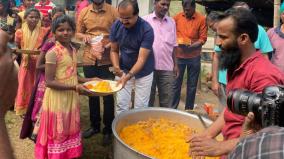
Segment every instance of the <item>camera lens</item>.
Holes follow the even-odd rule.
[[[253,112],[257,111],[257,110],[260,105],[261,99],[259,95],[255,93],[250,92],[246,90],[240,89],[236,90],[234,90],[230,91],[227,100],[227,105],[230,111],[231,111],[234,113],[246,116],[248,113],[249,112]]]

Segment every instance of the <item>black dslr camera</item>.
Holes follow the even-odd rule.
[[[230,91],[227,100],[227,105],[230,111],[234,113],[239,114],[245,116],[250,112],[253,112],[255,116],[256,123],[258,123],[261,127],[265,127],[273,125],[277,125],[281,127],[284,127],[284,86],[270,86],[265,88],[261,94],[257,94],[243,89],[238,89]]]

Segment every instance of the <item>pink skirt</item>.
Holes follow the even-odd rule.
[[[24,115],[26,112],[33,89],[36,77],[36,58],[29,58],[29,61],[28,66],[24,66],[22,62],[19,69],[18,78],[19,85],[18,83],[18,89],[16,98],[15,103],[15,107],[16,115]]]
[[[48,109],[46,110],[43,104],[40,115],[39,125],[39,129],[36,141],[35,150],[35,159],[68,159],[77,158],[81,156],[83,147],[82,146],[80,128],[80,113],[79,106],[69,111],[63,112],[52,112]],[[46,91],[44,95],[48,94]]]

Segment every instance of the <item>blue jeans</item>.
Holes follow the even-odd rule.
[[[175,79],[174,86],[174,92],[173,107],[176,108],[178,107],[180,99],[181,90],[181,86],[182,86],[185,69],[187,68],[187,79],[186,96],[185,109],[193,109],[194,105],[196,92],[199,75],[201,67],[200,56],[196,57],[187,59],[178,59],[177,61],[179,69],[179,76],[176,81]]]

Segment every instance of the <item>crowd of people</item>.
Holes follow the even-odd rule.
[[[154,0],[154,12],[140,18],[137,0],[122,0],[116,9],[104,0],[78,0],[76,4],[76,13],[74,19],[64,14],[66,10],[48,0],[41,0],[37,3],[33,0],[23,0],[21,5],[13,1],[0,0],[0,73],[1,77],[0,94],[0,113],[1,131],[5,131],[4,118],[7,106],[14,106],[15,113],[23,118],[23,123],[20,138],[29,138],[35,142],[35,158],[42,159],[79,158],[82,154],[82,147],[80,123],[80,106],[79,95],[89,96],[90,128],[81,133],[85,139],[101,132],[101,103],[103,107],[103,145],[111,145],[112,137],[111,125],[115,116],[129,110],[134,104],[134,109],[156,106],[177,109],[180,101],[181,91],[186,69],[186,98],[184,109],[189,110],[194,109],[195,98],[201,66],[201,58],[202,46],[207,40],[208,27],[216,34],[212,67],[212,89],[214,93],[220,100],[220,115],[216,121],[202,133],[193,135],[189,140],[190,144],[190,156],[217,156],[237,158],[239,150],[246,146],[240,142],[245,142],[242,127],[246,117],[230,112],[226,105],[226,96],[232,90],[242,88],[259,94],[266,86],[284,84],[284,56],[282,44],[284,37],[284,30],[283,23],[278,27],[269,29],[267,33],[263,27],[258,24],[248,5],[243,2],[237,2],[228,10],[224,12],[211,12],[207,17],[196,11],[196,4],[194,0],[182,0],[183,11],[172,17],[168,16],[171,0]],[[84,87],[81,83],[102,79],[116,80],[123,88],[115,95],[103,96],[103,104],[99,96]],[[85,45],[82,58],[84,77],[79,76],[77,69],[78,46],[74,39]],[[11,150],[0,142],[0,151],[6,152],[7,158],[12,158]],[[7,143],[7,133],[0,133],[2,143]],[[225,141],[216,141],[215,137],[222,132]],[[284,4],[280,6],[281,20],[284,21]],[[158,106],[154,104],[157,91],[159,98]],[[14,71],[19,63],[18,75]],[[271,131],[283,130],[272,127]],[[8,92],[6,87],[13,82]],[[13,43],[19,48],[14,50]],[[236,152],[231,152],[236,148]]]

